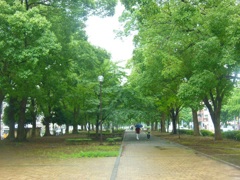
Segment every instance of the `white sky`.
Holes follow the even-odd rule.
[[[124,67],[128,59],[132,58],[133,45],[132,41],[132,37],[128,37],[121,40],[120,38],[116,38],[116,35],[113,30],[122,29],[120,23],[118,22],[118,18],[121,14],[124,9],[124,7],[119,3],[116,8],[115,15],[111,17],[102,18],[94,16],[90,17],[86,23],[87,27],[86,26],[86,31],[89,38],[89,42],[96,46],[98,46],[105,49],[110,53],[112,58],[111,59],[112,61],[117,62],[121,61],[120,65]]]

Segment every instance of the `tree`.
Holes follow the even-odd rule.
[[[238,27],[236,24],[239,20],[236,15],[240,5],[230,0],[220,1],[201,1],[201,4],[197,1],[150,1],[125,1],[123,2],[128,10],[132,13],[133,17],[136,21],[136,26],[139,31],[138,37],[140,44],[146,55],[153,54],[158,54],[160,63],[162,67],[161,71],[161,75],[171,77],[177,84],[184,83],[184,78],[188,79],[188,83],[189,87],[187,92],[196,92],[197,99],[203,101],[207,107],[211,115],[215,129],[215,140],[222,140],[220,128],[220,115],[222,104],[231,90],[233,86],[232,80],[238,69],[239,61],[237,57],[239,53],[239,38]]]
[[[41,60],[49,55],[49,52],[54,51],[59,49],[59,45],[56,43],[56,39],[54,35],[50,30],[50,23],[43,17],[39,13],[38,9],[33,9],[26,11],[20,4],[16,4],[12,7],[3,1],[2,4],[8,11],[3,11],[2,17],[3,27],[2,25],[3,32],[1,36],[5,43],[1,46],[2,54],[1,60],[3,69],[2,73],[3,75],[2,80],[6,79],[10,82],[8,92],[12,96],[19,99],[20,107],[18,125],[18,133],[17,138],[20,142],[25,139],[24,125],[25,123],[25,114],[28,97],[34,94],[35,91],[40,79],[39,72],[37,65],[42,62]]]
[[[45,121],[48,127],[49,122],[52,122],[53,115],[58,103],[63,99],[63,95],[68,90],[65,82],[68,71],[74,63],[70,63],[74,57],[69,52],[73,38],[87,44],[87,37],[84,30],[84,23],[88,15],[92,13],[96,13],[103,16],[109,15],[113,15],[115,6],[117,2],[116,0],[106,1],[67,1],[50,0],[48,1],[34,0],[18,1],[11,0],[7,1],[1,1],[1,12],[0,16],[1,24],[1,31],[0,35],[2,42],[0,48],[2,55],[0,61],[1,71],[0,104],[7,93],[11,97],[19,99],[20,109],[18,116],[18,135],[17,139],[21,141],[25,139],[24,126],[26,122],[26,112],[30,112],[31,108],[27,109],[32,99],[41,108],[45,115]],[[86,61],[84,61],[84,49],[80,49],[82,54],[77,60],[82,61],[81,65],[88,66]],[[46,134],[50,134],[48,129]],[[96,12],[101,9],[101,12]],[[35,117],[38,114],[34,113]]]

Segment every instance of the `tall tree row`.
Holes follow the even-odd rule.
[[[9,125],[11,124],[9,138],[15,139],[13,127],[16,122],[18,125],[17,140],[22,141],[26,139],[25,124],[34,120],[35,121],[37,115],[41,114],[45,117],[43,122],[46,126],[46,135],[50,135],[49,124],[53,122],[63,123],[76,126],[80,123],[80,114],[86,106],[92,106],[98,102],[93,103],[92,99],[97,99],[94,95],[98,86],[97,76],[103,73],[108,74],[113,74],[109,67],[103,71],[101,69],[106,61],[110,61],[110,55],[104,50],[93,46],[87,41],[87,37],[84,29],[86,20],[89,15],[94,15],[105,16],[114,14],[114,8],[117,2],[116,0],[106,1],[76,1],[66,0],[62,1],[56,0],[32,0],[18,1],[12,0],[4,1],[0,1],[0,50],[1,54],[0,61],[0,105],[5,100],[8,104],[5,117]],[[99,111],[95,107],[95,114]]]
[[[215,127],[215,140],[222,140],[220,128],[220,115],[222,107],[233,88],[239,68],[240,39],[239,22],[239,3],[235,0],[176,0],[156,1],[134,0],[123,0],[121,1],[125,6],[126,10],[122,17],[125,22],[125,31],[136,30],[139,32],[135,37],[136,48],[132,62],[134,75],[139,77],[140,81],[137,85],[151,96],[156,97],[164,104],[172,120],[174,126],[180,111],[183,106],[191,107],[194,113],[203,102],[208,109]],[[173,126],[174,134],[177,130]]]

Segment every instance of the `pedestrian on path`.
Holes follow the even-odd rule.
[[[143,127],[142,124],[139,123],[135,125],[136,137],[137,140],[139,140],[139,136],[140,132],[141,129],[139,128]]]
[[[135,132],[136,130],[136,139],[139,140],[140,128],[141,127],[136,127]]]
[[[146,135],[147,133],[147,138],[149,141],[151,132],[151,127],[149,126],[145,127],[147,128]]]

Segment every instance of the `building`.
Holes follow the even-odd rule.
[[[214,132],[214,126],[209,112],[207,108],[205,106],[202,110],[198,111],[198,119],[200,131],[202,129],[204,129]]]

